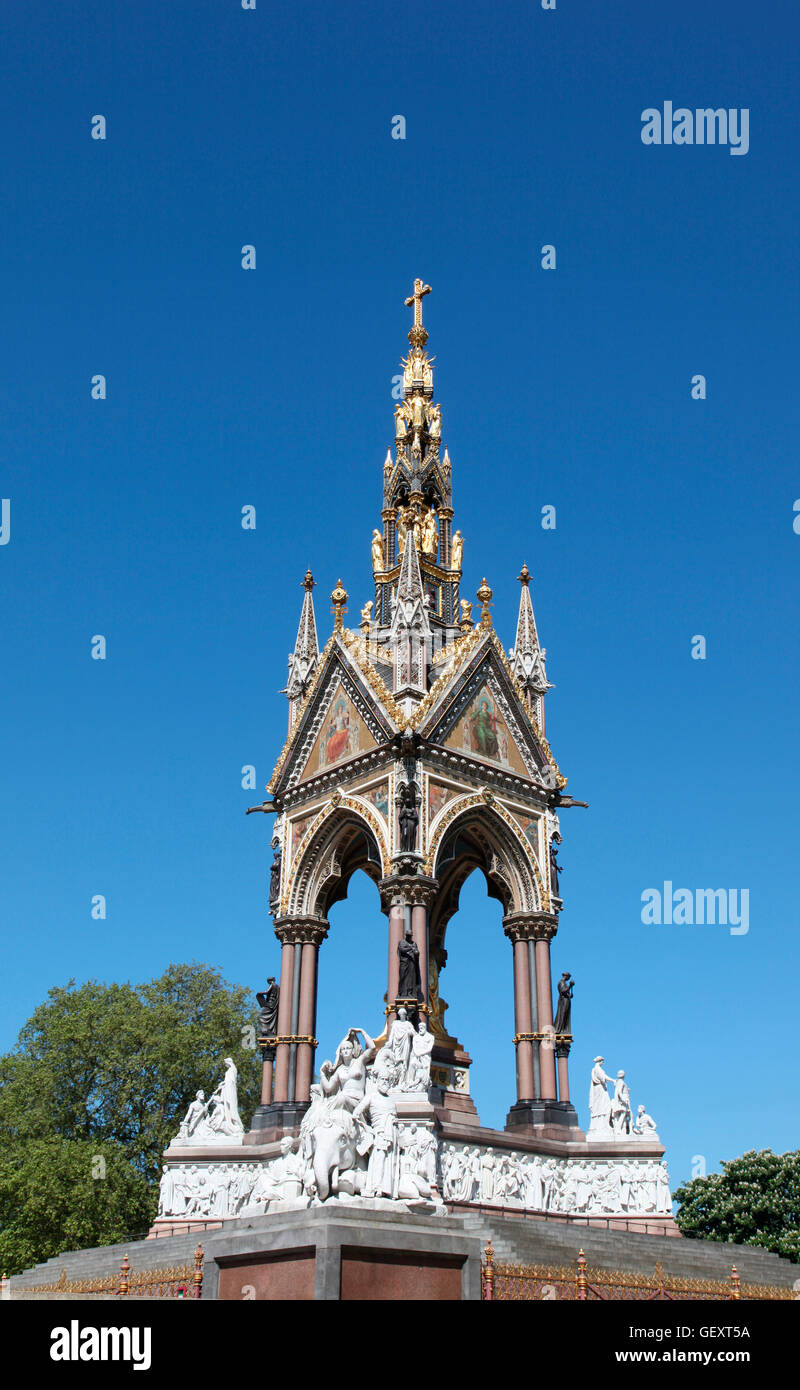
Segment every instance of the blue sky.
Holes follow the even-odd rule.
[[[562,815],[565,907],[552,961],[576,975],[572,1088],[584,1121],[591,1059],[601,1051],[658,1120],[675,1185],[702,1154],[710,1167],[749,1148],[797,1146],[797,628],[800,545],[791,507],[800,494],[795,407],[797,368],[796,6],[715,0],[655,7],[560,0],[552,13],[533,4],[271,5],[58,3],[3,16],[1,496],[11,499],[11,542],[1,548],[4,971],[0,983],[0,1046],[7,1047],[50,986],[70,979],[144,980],[174,960],[210,960],[230,979],[260,987],[279,959],[265,904],[270,821],[242,814],[259,797],[241,788],[241,766],[254,763],[263,788],[286,735],[285,660],[294,640],[306,565],[314,569],[320,638],[330,631],[328,594],[340,575],[351,596],[350,621],[370,593],[369,536],[379,517],[382,462],[393,431],[391,380],[408,342],[404,299],[418,274],[434,287],[424,306],[465,551],[465,594],[488,576],[502,640],[512,644],[521,565],[527,561],[550,680],[547,733],[573,794],[591,805]],[[473,875],[448,935],[447,1019],[474,1057],[473,1088],[484,1123],[501,1124],[514,1098],[510,953],[496,904]],[[385,924],[374,887],[361,875],[335,910],[321,961],[320,1056],[330,1055],[344,1025],[378,1026],[385,983]],[[663,884],[750,890],[750,932],[735,938],[722,926],[643,926],[640,894]],[[664,104],[750,110],[750,148],[642,145],[641,112]],[[108,377],[108,399],[90,400],[92,374]],[[557,246],[557,270],[541,270],[541,245]],[[93,114],[107,116],[107,140],[89,138]],[[90,899],[107,896],[107,921],[92,921]],[[108,641],[106,662],[89,659],[95,633]],[[690,399],[694,374],[707,376],[707,400]],[[241,270],[243,244],[256,245],[257,270]],[[693,635],[707,637],[707,660],[690,659]],[[243,505],[257,507],[257,530],[241,530]],[[554,532],[539,525],[545,503],[558,509]],[[406,116],[406,140],[391,139],[393,115]]]

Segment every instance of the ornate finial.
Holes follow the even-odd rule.
[[[523,564],[522,570],[517,579],[526,587],[528,586],[531,578],[530,573],[526,564]]]
[[[303,581],[303,586],[307,592],[311,592],[316,583],[313,578],[310,568],[306,572]]]
[[[342,618],[348,599],[348,595],[342,585],[341,579],[337,579],[337,583],[331,594],[332,611],[335,617],[334,632],[342,632]]]
[[[417,278],[414,283],[414,293],[404,301],[407,307],[414,306],[414,323],[408,335],[412,347],[423,347],[427,340],[428,334],[422,323],[422,298],[431,292],[431,287],[425,284],[421,279]]]
[[[489,608],[493,595],[493,591],[489,586],[485,577],[477,591],[477,597],[482,609],[481,614],[481,626],[485,628],[492,628],[492,621]]]

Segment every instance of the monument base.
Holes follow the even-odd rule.
[[[270,1142],[288,1133],[295,1134],[299,1132],[302,1119],[309,1106],[309,1102],[285,1101],[259,1105],[253,1115],[249,1133],[244,1136],[244,1143],[261,1145]]]
[[[540,1098],[538,1099],[517,1101],[511,1108],[507,1115],[505,1129],[511,1131],[535,1129],[540,1131],[544,1127],[555,1129],[554,1137],[562,1137],[572,1139],[583,1139],[583,1133],[580,1129],[577,1113],[572,1103]]]

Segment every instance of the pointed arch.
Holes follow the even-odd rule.
[[[320,812],[305,832],[292,867],[281,907],[282,914],[292,917],[326,917],[330,906],[346,896],[349,881],[355,871],[361,867],[376,883],[385,875],[389,849],[385,842],[386,829],[368,803],[359,797],[334,797]]]

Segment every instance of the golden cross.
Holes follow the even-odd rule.
[[[413,303],[414,307],[414,327],[422,327],[422,298],[431,292],[431,286],[425,285],[421,279],[417,278],[414,283],[414,294],[405,300],[405,305],[409,308]]]

